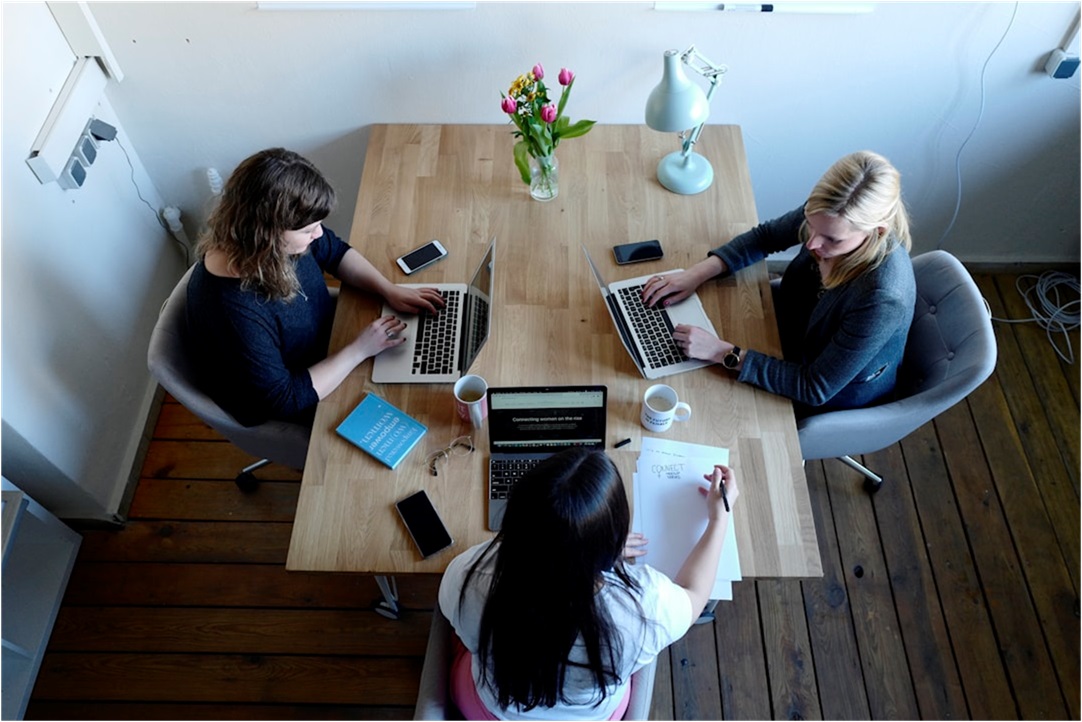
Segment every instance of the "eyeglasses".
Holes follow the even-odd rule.
[[[439,462],[454,456],[465,456],[474,451],[474,446],[471,437],[467,436],[461,436],[452,440],[449,445],[445,448],[435,452],[426,457],[426,464],[432,476],[438,476],[437,467]]]

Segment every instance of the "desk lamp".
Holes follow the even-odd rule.
[[[706,190],[713,181],[714,171],[707,159],[692,150],[709,115],[709,102],[728,67],[716,65],[700,54],[693,45],[682,54],[675,50],[665,51],[662,81],[651,92],[646,103],[645,122],[650,128],[664,132],[679,132],[682,140],[682,150],[668,154],[659,162],[657,174],[660,183],[670,191],[681,194],[696,194]],[[704,94],[702,89],[688,79],[683,70],[684,64],[710,80],[709,91]]]

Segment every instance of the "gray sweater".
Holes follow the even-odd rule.
[[[888,400],[894,390],[914,309],[916,292],[911,260],[905,249],[897,244],[880,266],[832,290],[822,291],[816,259],[803,247],[785,270],[775,301],[784,360],[751,349],[745,354],[739,380],[792,399],[799,417],[827,410],[868,406]],[[802,206],[774,220],[765,222],[709,253],[722,259],[733,273],[802,242],[799,231],[804,219]]]

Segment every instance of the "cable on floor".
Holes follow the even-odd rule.
[[[1031,317],[1022,319],[1005,319],[992,316],[992,320],[1004,323],[1036,323],[1045,330],[1050,343],[1060,358],[1070,364],[1074,364],[1074,355],[1069,332],[1079,327],[1082,304],[1079,279],[1062,271],[1048,271],[1039,275],[1027,274],[1017,277],[1016,286],[1031,313]],[[1066,346],[1065,351],[1056,340],[1055,333],[1061,334]]]

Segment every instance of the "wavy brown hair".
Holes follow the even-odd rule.
[[[283,148],[271,148],[259,152],[242,161],[227,180],[218,204],[208,219],[208,229],[200,239],[197,250],[201,259],[210,251],[219,251],[225,255],[230,270],[238,274],[244,287],[256,290],[274,299],[291,301],[299,290],[293,258],[287,251],[282,234],[286,231],[298,230],[326,218],[335,207],[336,195],[330,184],[313,164],[301,155]]]
[[[885,157],[869,151],[859,151],[843,157],[833,164],[813,188],[806,202],[804,209],[806,216],[820,213],[841,218],[849,222],[853,227],[867,235],[867,239],[855,250],[839,259],[828,276],[822,280],[826,289],[835,288],[878,266],[899,244],[908,251],[911,247],[908,215],[902,197],[900,174]],[[801,239],[806,242],[809,235],[806,220],[801,229]]]

